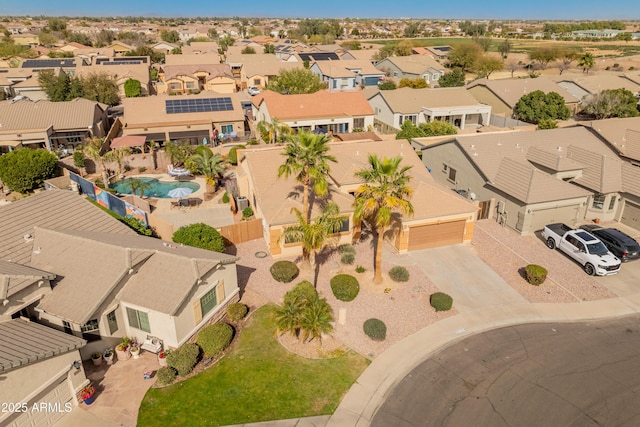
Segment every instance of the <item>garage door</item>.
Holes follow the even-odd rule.
[[[409,231],[408,250],[413,250],[429,248],[453,244],[462,243],[464,236],[465,220],[451,222],[411,227]]]
[[[528,230],[523,230],[523,232],[534,232],[543,229],[546,224],[562,222],[572,226],[577,217],[578,205],[572,205],[570,206],[561,207],[550,209],[536,210],[531,212],[531,222]]]
[[[627,225],[636,229],[640,229],[640,206],[631,203],[626,200],[622,214],[620,222],[623,224]]]
[[[50,390],[43,397],[28,403],[29,410],[18,418],[9,424],[10,427],[27,427],[52,426],[62,418],[65,414],[65,403],[71,402],[72,398],[70,390],[65,378],[64,378],[50,386]],[[42,411],[31,411],[35,401],[40,408],[40,403],[47,404],[47,409],[42,408]]]

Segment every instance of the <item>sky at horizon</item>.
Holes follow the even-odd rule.
[[[265,1],[247,0],[243,2],[215,2],[199,0],[184,0],[179,2],[166,0],[112,0],[98,3],[63,0],[31,0],[19,2],[14,0],[0,0],[2,16],[97,16],[192,17],[240,17],[339,18],[376,18],[467,19],[580,20],[640,20],[640,0],[614,0],[610,3],[593,0],[567,0],[563,1],[541,0],[529,2],[494,0],[488,2],[463,0],[456,2],[431,2],[412,0],[397,4],[382,0],[370,0],[366,2],[348,2],[336,0],[326,0],[309,3],[280,0]]]

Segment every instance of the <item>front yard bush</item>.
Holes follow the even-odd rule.
[[[355,248],[350,244],[342,244],[338,246],[338,252],[341,254],[350,253],[355,255]]]
[[[430,296],[430,305],[437,311],[449,311],[452,307],[453,301],[452,297],[445,293],[440,292],[436,292]]]
[[[232,303],[227,308],[227,314],[230,321],[236,322],[242,320],[246,315],[248,311],[248,307],[244,304],[240,303]]]
[[[346,252],[348,253],[343,253],[341,256],[341,261],[342,263],[347,265],[351,265],[354,263],[355,259],[355,255],[354,253],[350,253]]]
[[[164,367],[159,368],[156,374],[158,383],[162,385],[168,385],[174,382],[177,374],[175,369],[171,367],[167,366],[162,366]]]
[[[356,298],[359,292],[359,283],[357,279],[353,276],[346,274],[340,274],[333,277],[330,282],[331,288],[335,297],[339,300],[347,302],[351,301]]]
[[[228,347],[233,337],[234,332],[233,327],[225,323],[217,323],[205,327],[198,333],[197,344],[201,347],[205,357],[211,357],[215,356]]]
[[[365,321],[363,327],[364,333],[372,339],[377,341],[381,341],[385,340],[386,336],[386,326],[384,322],[376,318],[372,318]]]
[[[199,359],[201,350],[197,343],[188,343],[173,351],[166,357],[168,366],[174,368],[177,372],[178,375],[183,376],[187,375],[193,370]]]
[[[525,267],[525,273],[527,282],[534,286],[538,286],[544,282],[547,276],[548,272],[545,268],[535,264],[530,264]]]
[[[295,279],[298,275],[299,271],[298,267],[293,262],[289,261],[278,261],[273,264],[270,269],[270,273],[275,280],[282,283],[288,283]]]
[[[395,266],[389,271],[389,275],[392,280],[396,282],[406,282],[408,281],[410,276],[408,271],[405,267],[401,266]]]
[[[296,285],[289,291],[285,295],[284,300],[295,300],[297,297],[301,300],[311,300],[317,295],[317,291],[311,282],[304,280]]]
[[[225,252],[225,246],[223,238],[216,229],[203,223],[196,223],[190,225],[184,226],[178,229],[174,234],[172,238],[174,242],[198,248],[210,250],[216,252]]]

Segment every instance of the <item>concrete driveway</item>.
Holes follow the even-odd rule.
[[[440,290],[452,296],[454,301],[454,307],[461,312],[490,306],[527,303],[527,301],[486,264],[467,246],[461,244],[410,252],[409,255]]]

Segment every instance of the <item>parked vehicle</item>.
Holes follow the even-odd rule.
[[[258,87],[254,86],[249,86],[247,92],[248,90],[249,95],[253,96],[258,94],[262,92],[261,91]]]
[[[594,275],[604,276],[618,273],[620,269],[621,261],[607,249],[607,248],[601,241],[585,230],[580,229],[574,230],[565,224],[559,223],[555,223],[545,226],[542,235],[550,249],[555,249],[556,247],[581,264],[585,272],[590,275]]]
[[[597,225],[590,224],[579,227],[588,231],[603,242],[604,245],[616,256],[623,262],[634,260],[640,258],[640,246],[636,240],[618,229],[612,228],[603,228]]]

